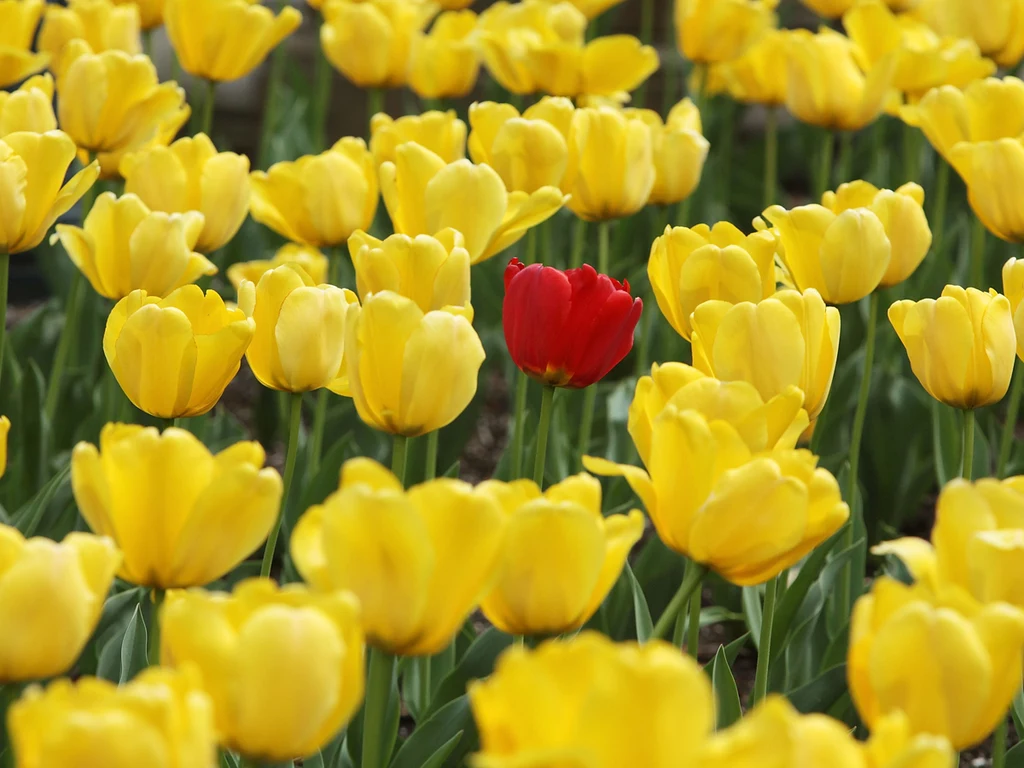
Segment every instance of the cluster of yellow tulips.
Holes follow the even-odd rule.
[[[949,768],[976,747],[999,768],[1024,758],[1024,615],[1024,475],[1016,431],[1024,378],[1024,264],[1004,243],[1024,242],[1024,83],[1009,74],[1024,60],[1024,0],[675,0],[670,19],[678,52],[654,46],[656,5],[642,0],[640,35],[606,34],[622,0],[499,0],[476,14],[470,0],[67,0],[0,0],[0,295],[0,562],[0,768],[212,768],[216,766],[638,768],[823,765],[845,768]],[[218,84],[245,78],[271,58],[259,158],[226,150],[214,123]],[[306,20],[320,41],[290,129],[280,133],[288,40]],[[365,93],[368,120],[360,136],[331,135],[334,72]],[[40,263],[59,299],[6,323],[8,304],[25,305],[10,258]],[[167,38],[174,79],[164,81],[151,56]],[[385,90],[408,87],[403,115],[386,111]],[[268,165],[267,146],[312,148]],[[659,68],[665,109],[648,108]],[[462,460],[483,452],[485,470],[470,473]]]

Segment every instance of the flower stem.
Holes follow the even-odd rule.
[[[392,464],[391,468],[393,473],[404,488],[405,484],[406,465],[408,446],[408,438],[404,436],[396,434],[393,439],[392,458]]]
[[[419,679],[419,686],[417,700],[418,715],[421,721],[429,708],[431,702],[432,674],[432,656],[420,656],[407,660],[417,668]]]
[[[164,590],[157,588],[153,588],[150,594],[152,609],[150,625],[148,628],[148,666],[159,666],[160,662],[160,645],[161,641],[160,624],[160,611],[164,600],[165,594]]]
[[[319,43],[320,36],[318,31],[316,37],[313,98],[311,113],[311,133],[314,149],[319,152],[327,149],[328,143],[327,136],[328,132],[327,128],[330,112],[332,79],[333,71],[324,54],[322,47]]]
[[[384,111],[384,91],[376,88],[367,89],[367,135],[369,135],[369,123],[371,118],[376,114]]]
[[[311,433],[309,454],[307,460],[308,464],[307,477],[311,478],[316,475],[322,458],[323,446],[323,441],[330,391],[325,387],[318,390]]]
[[[271,56],[270,70],[264,102],[259,148],[257,158],[257,167],[264,170],[269,162],[271,143],[276,132],[278,122],[279,94],[284,79],[287,53],[285,44],[277,45]]]
[[[209,137],[212,132],[215,101],[215,94],[216,82],[209,79],[205,81],[205,93],[202,105],[200,132]]]
[[[687,631],[687,652],[694,659],[698,659],[699,649],[700,621],[700,615],[702,604],[702,577],[697,583],[689,599]],[[694,569],[701,568],[691,561],[687,568]]]
[[[534,226],[527,231],[526,238],[526,242],[525,265],[531,265],[537,262],[538,237],[538,226]]]
[[[763,198],[763,205],[766,209],[776,201],[778,157],[778,111],[776,107],[769,106],[766,113],[765,134],[765,152]]]
[[[143,53],[152,60],[154,51],[153,48],[153,29],[147,29],[142,31]]]
[[[676,616],[690,597],[694,590],[698,588],[704,576],[707,572],[707,567],[700,564],[696,564],[687,570],[680,586],[656,624],[651,635],[651,639],[658,638],[664,638],[672,625]]]
[[[852,161],[852,148],[853,133],[850,131],[842,131],[839,136],[839,148],[837,168],[837,183],[840,184],[847,181],[850,177]]]
[[[975,411],[972,409],[964,409],[963,440],[963,452],[961,477],[969,481],[972,480],[974,454],[975,434]]]
[[[437,466],[439,439],[439,430],[434,430],[427,435],[426,459],[425,474],[425,480],[431,480],[437,477]]]
[[[1001,438],[996,470],[996,476],[1002,479],[1010,454],[1019,414],[1021,395],[1024,388],[1024,370],[1017,366],[1010,392],[1008,409]]]
[[[391,751],[385,743],[386,736],[384,732],[395,667],[395,657],[377,648],[371,649],[364,710],[363,737],[361,768],[384,768],[388,763]]]
[[[289,429],[281,505],[277,520],[266,543],[260,573],[261,577],[269,576],[273,563],[276,547],[287,505],[297,460],[301,422],[302,402],[302,393],[291,393],[291,400]]]
[[[598,226],[599,247],[598,254],[597,271],[602,274],[609,275],[610,267],[610,221],[606,220],[600,222]]]
[[[1008,717],[1004,715],[993,736],[992,768],[1005,768],[1007,740],[1008,732]]]
[[[835,134],[829,130],[825,130],[822,137],[815,181],[814,196],[812,202],[819,203],[825,191],[830,187],[835,145]]]
[[[555,387],[545,386],[543,391],[535,457],[533,478],[538,487],[543,488],[549,434],[553,408],[553,402]]]
[[[52,424],[55,418],[59,401],[63,376],[76,334],[76,330],[82,322],[79,316],[85,288],[83,276],[76,268],[72,274],[71,283],[65,308],[65,317],[48,382],[44,408],[47,421]]]
[[[766,584],[762,615],[762,619],[754,686],[751,702],[752,706],[764,699],[768,689],[768,676],[771,653],[771,641],[776,599],[779,577],[777,576],[768,580]]]
[[[525,418],[528,387],[528,377],[524,371],[517,369],[513,441],[512,446],[512,470],[511,479],[518,479],[522,477],[523,463]]]
[[[586,221],[581,218],[576,218],[574,222],[571,257],[570,267],[575,269],[580,267],[583,262],[583,251],[585,247],[587,230],[586,227]]]
[[[928,220],[931,226],[933,236],[932,251],[937,253],[942,242],[944,233],[950,174],[950,166],[941,156],[936,155],[936,176],[935,185],[932,195],[933,208]]]
[[[638,378],[648,373],[650,364],[650,351],[652,345],[657,302],[653,287],[648,277],[648,286],[644,300],[644,311],[641,316],[641,330],[640,343],[636,360],[636,368],[635,373]],[[656,206],[653,211],[654,219],[654,230],[652,240],[662,236],[665,229],[669,210],[669,206]]]
[[[969,285],[982,290],[984,289],[984,260],[986,244],[986,231],[985,226],[979,218],[974,217],[972,233],[971,250],[971,273]]]
[[[0,249],[0,374],[2,374],[3,362],[3,357],[6,345],[6,320],[8,297],[9,277],[10,255],[6,249]]]

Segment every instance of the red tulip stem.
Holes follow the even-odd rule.
[[[553,408],[553,403],[555,388],[551,386],[545,386],[543,391],[534,467],[534,481],[539,488],[543,489],[548,441]]]

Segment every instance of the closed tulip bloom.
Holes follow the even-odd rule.
[[[249,0],[166,0],[164,10],[165,29],[182,69],[195,76],[219,82],[236,80],[248,74],[261,64],[271,52],[299,27],[302,17],[301,11],[286,3],[276,16],[270,8]]]
[[[164,7],[166,0],[112,0],[115,5],[133,5],[138,8],[142,29],[149,30],[161,26],[163,22]]]
[[[29,78],[16,92],[0,92],[0,138],[16,132],[46,133],[57,129],[57,120],[52,106],[54,90],[53,77],[49,73]]]
[[[298,521],[291,539],[291,555],[303,579],[318,591],[351,590],[359,599],[368,643],[390,653],[407,656],[430,656],[447,647],[492,582],[498,564],[505,527],[504,514],[491,494],[460,481],[446,478],[432,480],[405,491],[394,474],[370,459],[356,458],[343,464],[339,489],[322,504],[311,507]]]
[[[716,299],[732,303],[760,301],[774,295],[776,287],[776,241],[770,232],[762,231],[746,235],[729,222],[720,222],[711,227],[701,223],[692,228],[670,226],[653,243],[648,263],[648,277],[659,307],[663,315],[680,335],[689,340],[691,336],[690,316],[699,305],[706,301]]]
[[[938,300],[926,299],[916,302],[905,300],[895,302],[888,310],[889,319],[906,349],[915,376],[933,398],[957,408],[970,409],[998,402],[1006,394],[1013,370],[1016,340],[1009,300],[993,290],[986,292],[947,284]]]
[[[466,147],[466,124],[458,118],[454,110],[443,111],[431,110],[418,115],[407,115],[394,119],[382,112],[372,116],[370,120],[371,137],[369,145],[376,167],[387,161],[394,163],[396,159],[396,147],[407,142],[414,142],[428,149],[448,163],[464,158]]]
[[[349,2],[345,0],[329,0],[322,7],[324,22],[320,30],[320,42],[325,57],[348,81],[361,88],[395,88],[407,84],[410,61],[409,55],[413,39],[427,24],[436,12],[437,6],[431,2],[406,2],[402,0],[367,0],[363,2]]]
[[[651,130],[653,160],[656,172],[655,182],[649,197],[650,204],[667,205],[678,203],[690,196],[698,185],[710,145],[703,135],[700,114],[690,99],[685,99],[673,107],[664,123],[656,111],[644,109],[625,109],[626,117],[639,119],[647,124]]]
[[[491,480],[482,484],[479,490],[489,492],[500,502],[507,520],[507,531],[496,582],[481,602],[481,609],[489,621],[507,634],[528,635],[554,635],[578,629],[594,615],[619,577],[631,549],[643,534],[644,520],[640,510],[603,517],[601,510],[601,486],[597,478],[579,473],[543,491],[531,480],[519,480],[509,483]]]
[[[509,353],[519,369],[548,386],[584,388],[600,380],[626,356],[632,347],[634,332],[643,308],[642,299],[631,297],[628,281],[622,283],[606,275],[599,274],[589,265],[564,271],[538,264],[527,266],[514,258],[504,272],[505,294],[503,305],[503,329]]]
[[[746,381],[752,384],[766,401],[771,399],[793,384],[805,393],[804,406],[813,422],[821,411],[829,394],[836,363],[840,336],[840,316],[836,307],[826,307],[818,291],[808,289],[802,293],[787,289],[757,303],[745,302],[734,304],[721,301],[707,301],[696,308],[691,319],[694,367],[723,381]]]
[[[358,602],[352,594],[339,591],[318,595],[297,584],[278,587],[272,580],[254,578],[240,582],[230,595],[196,590],[170,592],[161,611],[161,664],[175,666],[195,665],[202,674],[204,687],[212,699],[216,725],[222,745],[257,761],[285,762],[317,752],[353,717],[364,695],[364,639]]]
[[[633,643],[616,644],[599,633],[589,631],[567,640],[549,640],[534,650],[514,646],[500,656],[492,676],[469,684],[469,700],[479,733],[481,750],[471,761],[482,768],[566,765],[611,768],[628,765],[663,768],[691,765],[714,726],[714,702],[710,682],[697,663],[670,644],[657,640],[641,645]]]
[[[330,384],[332,391],[353,398],[358,414],[365,423],[379,430],[408,437],[420,436],[441,428],[453,422],[471,402],[476,392],[479,369],[485,357],[484,349],[463,308],[451,307],[425,312],[411,299],[387,290],[367,296],[361,308],[354,306],[346,331],[344,373],[348,376]]]
[[[40,244],[55,221],[74,206],[95,182],[99,174],[99,165],[93,162],[65,183],[66,172],[77,154],[74,141],[61,131],[50,131],[42,134],[17,132],[0,139],[0,198],[5,201],[0,217],[0,250],[12,254],[28,251]]]
[[[99,447],[81,441],[72,452],[71,480],[75,499],[83,518],[93,531],[113,538],[125,556],[118,575],[134,584],[162,589],[206,585],[226,575],[262,543],[276,520],[282,493],[281,478],[273,468],[264,468],[265,453],[258,442],[239,442],[214,455],[196,437],[183,429],[169,428],[161,434],[154,428],[110,423],[101,430]]]
[[[121,559],[120,554],[110,539],[77,532],[68,534],[61,543],[38,537],[26,540],[16,528],[0,524],[0,619],[5,627],[18,629],[0,635],[0,685],[52,677],[65,673],[75,662],[95,629]]]
[[[951,150],[952,162],[966,184],[971,208],[988,230],[1003,240],[1016,243],[1024,241],[1024,206],[1019,202],[1016,190],[1024,177],[1024,144],[1019,138],[1004,138],[993,141],[963,142],[956,145]]]
[[[103,339],[104,355],[119,384],[134,405],[146,413],[166,419],[200,415],[212,409],[239,370],[241,358],[254,337],[256,325],[251,315],[251,292],[247,302],[244,291],[241,299],[246,309],[228,308],[215,290],[204,292],[196,285],[187,285],[169,293],[167,297],[150,296],[143,290],[133,291],[116,304],[108,318]]]
[[[45,68],[49,62],[50,56],[44,52],[35,53],[32,49],[37,27],[46,3],[42,0],[0,0],[0,88],[5,88],[18,83]]]
[[[243,282],[248,281],[256,285],[265,273],[277,267],[287,264],[295,265],[302,269],[310,279],[313,285],[319,285],[327,282],[329,270],[329,259],[317,249],[307,246],[289,243],[277,250],[272,259],[235,263],[228,267],[226,273],[229,280],[236,290],[240,292]]]
[[[71,225],[57,225],[54,239],[59,239],[71,260],[100,295],[116,301],[141,288],[156,298],[165,297],[178,288],[217,272],[216,265],[194,250],[204,223],[203,215],[195,211],[179,214],[152,212],[135,194],[127,194],[120,198],[108,191],[98,197],[81,228]]]
[[[18,768],[45,768],[49,766],[103,766],[107,768],[131,768],[144,765],[165,768],[214,768],[219,765],[211,701],[195,669],[180,671],[150,667],[122,686],[105,680],[87,677],[74,681],[60,678],[44,689],[34,685],[10,708],[9,721],[12,748],[17,757]]]
[[[774,106],[783,105],[786,100],[787,70],[787,30],[769,29],[738,57],[712,66],[708,73],[709,89],[712,82],[717,81],[722,89],[728,92],[731,97],[739,101]]]
[[[477,19],[476,14],[469,10],[459,11],[446,11],[437,17],[428,34],[419,33],[414,36],[410,47],[409,60],[409,86],[419,97],[428,99],[447,98],[460,98],[468,94],[475,86],[479,70],[479,60],[474,35]]]
[[[201,133],[193,137],[185,137],[167,147],[157,146],[125,157],[121,163],[121,173],[125,180],[125,192],[137,195],[151,210],[169,213],[201,212],[206,219],[195,248],[203,253],[211,253],[220,249],[234,237],[248,213],[250,194],[248,157],[231,152],[218,153],[210,138]]]
[[[378,189],[376,165],[363,140],[345,136],[328,150],[318,155],[301,157],[297,160],[275,163],[267,172],[256,171],[251,174],[252,199],[251,210],[253,218],[291,241],[319,248],[342,245],[356,229],[368,229],[373,222],[378,203]]]
[[[775,9],[779,0],[675,0],[675,23],[678,47],[684,57],[692,62],[704,64],[724,62],[737,58],[775,23]]]
[[[499,253],[523,237],[528,229],[541,223],[556,213],[566,198],[556,187],[543,187],[530,194],[522,191],[507,192],[504,183],[496,171],[487,165],[475,165],[466,159],[446,164],[441,157],[414,142],[397,146],[395,163],[385,162],[380,167],[380,185],[384,201],[396,232],[412,236],[423,234],[432,235],[449,228],[462,232],[473,265]]]
[[[142,53],[139,9],[133,5],[116,5],[109,0],[70,0],[67,6],[48,4],[39,33],[37,46],[40,51],[48,53],[51,58],[51,69],[58,73],[64,70],[63,52],[67,43],[74,39],[83,39],[95,53],[110,50],[120,50],[132,55]]]
[[[315,284],[306,272],[291,262],[264,272],[256,286],[254,311],[255,332],[246,352],[247,361],[255,376],[264,386],[281,391],[303,392],[327,387],[344,374],[342,365],[346,344],[346,328],[354,319],[359,300],[352,291],[327,284]]]

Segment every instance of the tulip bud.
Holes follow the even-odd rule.
[[[779,0],[676,0],[674,14],[678,47],[685,58],[692,62],[705,64],[734,60],[776,23],[774,10]]]
[[[228,278],[237,291],[241,290],[242,284],[247,281],[257,285],[264,274],[274,268],[288,264],[299,267],[310,279],[313,286],[327,283],[329,270],[329,259],[317,249],[307,246],[292,243],[288,243],[276,251],[272,259],[236,263],[229,266],[226,272]]]
[[[906,349],[915,376],[930,395],[939,401],[958,408],[971,409],[998,402],[1006,394],[1013,370],[1016,340],[1010,304],[1006,297],[991,290],[987,292],[947,284],[938,300],[926,299],[916,302],[905,300],[895,302],[887,311],[890,321]]]
[[[698,185],[710,145],[702,134],[701,119],[698,110],[688,98],[673,107],[664,123],[657,111],[642,109],[623,110],[628,117],[639,119],[648,125],[651,130],[653,160],[656,172],[655,182],[648,201],[653,204],[666,205],[678,203],[690,196]]]
[[[291,539],[291,555],[303,579],[320,592],[350,591],[359,597],[368,643],[387,652],[407,656],[428,656],[438,653],[449,645],[492,581],[498,561],[505,527],[501,509],[492,495],[458,480],[444,478],[432,480],[404,491],[397,477],[371,459],[357,458],[343,464],[339,489],[322,504],[311,507],[298,521]]]
[[[51,70],[58,73],[64,70],[64,48],[72,39],[83,39],[94,53],[110,50],[118,50],[133,55],[142,54],[139,9],[133,5],[115,5],[109,0],[69,0],[67,7],[48,3],[39,33],[37,45],[39,51],[47,53],[51,56]]]
[[[421,145],[450,164],[465,157],[466,126],[453,109],[445,112],[433,110],[417,115],[407,115],[394,119],[382,112],[371,116],[370,123],[371,136],[370,150],[378,168],[383,162],[396,162],[396,149],[400,144],[411,142]]]
[[[35,133],[44,133],[57,130],[57,121],[53,110],[54,80],[49,73],[30,78],[12,93],[0,92],[0,139],[12,133],[23,131]]]
[[[137,7],[139,11],[142,29],[146,30],[150,30],[163,25],[163,21],[164,7],[166,0],[113,0],[115,5],[133,5]]]
[[[32,49],[39,21],[47,4],[42,0],[0,0],[0,45],[4,50],[4,55],[0,59],[0,88],[6,88],[16,84],[45,68],[49,62],[51,56],[44,52],[35,53]]]
[[[409,57],[409,86],[419,97],[428,99],[449,98],[460,98],[467,95],[475,86],[479,70],[479,60],[475,42],[473,38],[476,28],[477,16],[471,10],[458,11],[446,11],[437,17],[428,34],[416,33],[412,40]]]
[[[38,537],[26,540],[16,528],[0,524],[0,548],[3,552],[3,566],[0,570],[0,621],[6,627],[18,630],[0,633],[0,684],[35,680],[63,674],[74,664],[95,629],[121,559],[120,554],[110,539],[77,532],[68,534],[61,543]],[[4,453],[6,453],[6,428],[9,423],[4,428]]]
[[[708,89],[712,90],[712,83],[718,81],[722,90],[727,91],[732,98],[745,103],[754,103],[772,107],[784,104],[786,100],[787,70],[787,32],[770,28],[737,58],[713,65],[708,73]]]
[[[950,150],[952,163],[966,183],[971,208],[988,230],[1003,240],[1018,243],[1024,241],[1024,210],[1018,204],[1018,186],[1024,178],[1024,143],[1015,137],[991,141],[963,142],[956,145]]]
[[[244,0],[165,0],[164,17],[167,34],[181,67],[190,74],[207,80],[221,82],[236,80],[248,74],[263,62],[270,53],[300,26],[302,13],[287,3],[276,16],[269,7]]]

